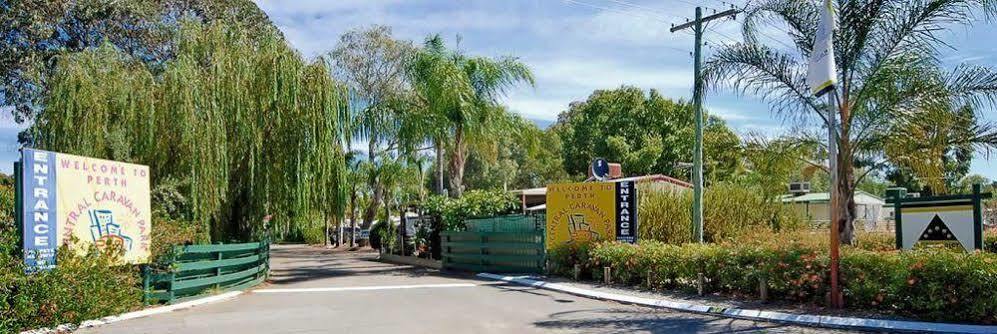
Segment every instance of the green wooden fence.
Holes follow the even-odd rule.
[[[545,260],[544,235],[543,230],[533,231],[507,232],[449,231],[442,233],[443,260],[443,268],[488,272],[543,273]]]
[[[252,243],[200,245],[174,246],[174,260],[167,265],[167,269],[156,270],[147,266],[143,266],[143,301],[147,304],[154,302],[165,302],[169,303],[198,295],[210,290],[216,291],[241,289],[257,285],[265,280],[269,274],[269,244],[265,242],[256,242]]]

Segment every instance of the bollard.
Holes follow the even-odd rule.
[[[759,294],[760,298],[763,302],[768,300],[768,294],[767,279],[764,277],[760,277],[759,280]]]
[[[697,289],[699,297],[704,295],[704,291],[705,279],[704,274],[700,272],[699,274],[698,272]]]
[[[604,278],[606,286],[611,284],[611,267],[604,267]]]
[[[574,280],[577,281],[580,279],[581,270],[581,266],[578,264],[576,264],[575,263],[573,272]]]
[[[647,277],[647,288],[650,289],[652,288],[653,277],[653,272],[652,270],[648,270]]]

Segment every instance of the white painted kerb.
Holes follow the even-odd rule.
[[[753,320],[801,325],[815,327],[824,327],[859,330],[948,333],[997,333],[997,326],[952,324],[942,323],[874,319],[811,315],[734,308],[714,307],[664,299],[655,299],[597,291],[531,279],[526,276],[505,276],[486,273],[479,273],[478,277],[508,282],[550,290],[563,292],[584,297],[621,302],[645,306],[666,308],[675,310]]]

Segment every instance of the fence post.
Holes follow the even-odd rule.
[[[698,276],[697,283],[697,287],[698,295],[703,297],[704,293],[705,277],[703,273],[699,271]]]
[[[767,281],[766,277],[763,276],[759,278],[759,293],[761,301],[767,301],[768,299],[768,290]]]
[[[220,277],[222,273],[222,269],[221,266],[219,266],[215,268],[215,276],[216,278]],[[220,262],[223,258],[223,252],[219,250],[219,251],[216,252],[216,260]],[[216,290],[221,288],[220,282],[213,285]]]
[[[143,278],[143,288],[142,301],[144,306],[148,306],[148,298],[150,286],[149,268],[147,264],[141,265],[141,270]]]
[[[175,272],[171,269],[169,274],[168,285],[167,289],[168,293],[167,300],[168,298],[168,303],[172,303],[175,298],[175,292],[173,288],[175,277]]]

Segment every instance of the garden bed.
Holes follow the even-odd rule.
[[[795,305],[802,307],[819,308],[826,305],[828,290],[828,259],[824,245],[816,240],[823,233],[781,233],[764,239],[752,238],[729,243],[672,245],[653,241],[643,242],[639,245],[612,243],[569,245],[557,248],[550,253],[553,274],[572,278],[577,263],[581,279],[604,281],[604,267],[611,267],[611,281],[615,284],[658,291],[679,291],[685,293],[697,293],[701,288],[704,294],[733,297],[737,299],[759,299],[764,285],[768,299],[784,306]],[[992,324],[997,322],[997,255],[983,252],[969,253],[934,248],[903,252],[882,250],[880,246],[888,241],[884,239],[843,248],[841,266],[841,282],[848,312],[899,316],[925,320]]]

